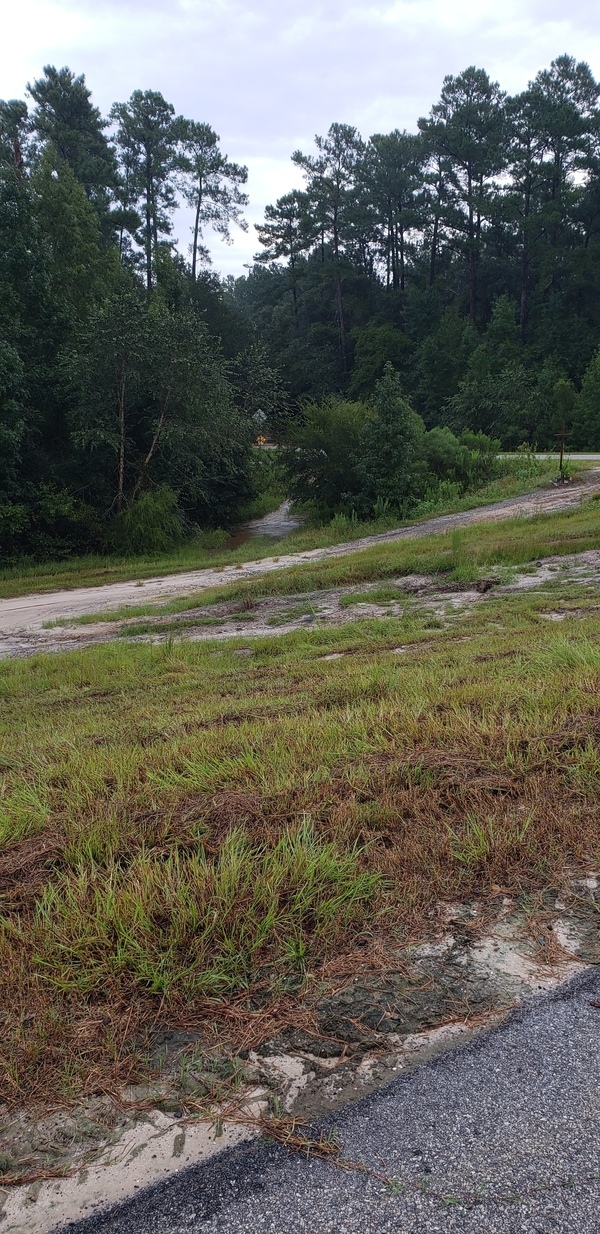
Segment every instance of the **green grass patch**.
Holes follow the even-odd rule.
[[[132,1074],[132,1054],[146,1024],[181,1015],[214,1024],[232,998],[266,1009],[279,1006],[286,990],[313,986],[324,960],[352,947],[361,930],[384,932],[398,943],[420,929],[437,901],[483,894],[500,885],[516,895],[542,888],[566,869],[600,858],[599,760],[600,618],[596,593],[553,584],[546,592],[491,598],[446,630],[425,618],[363,620],[332,630],[315,625],[278,638],[197,643],[171,638],[163,645],[115,643],[66,654],[0,664],[0,988],[4,1017],[0,1056],[2,1099],[12,1103],[37,1096],[76,1095]],[[574,604],[567,629],[544,619],[544,612]]]
[[[353,606],[364,603],[370,603],[379,605],[395,602],[401,602],[406,603],[406,594],[402,592],[401,588],[392,586],[387,587],[373,588],[367,591],[361,591],[349,593],[340,598],[340,607],[344,608]]]

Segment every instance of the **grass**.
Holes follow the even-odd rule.
[[[198,569],[210,568],[256,560],[278,553],[299,552],[330,545],[387,530],[397,524],[388,518],[375,522],[361,522],[349,519],[335,519],[325,527],[305,527],[278,541],[269,536],[259,536],[234,549],[227,548],[227,538],[224,532],[209,532],[167,554],[130,557],[91,555],[54,562],[38,563],[26,561],[0,569],[0,599],[51,590],[103,585],[108,583],[147,578]],[[556,471],[556,461],[538,464],[540,470],[537,476],[506,475],[479,490],[439,506],[428,517],[475,508],[493,501],[505,499],[545,487]],[[577,469],[584,469],[586,465],[579,463]]]
[[[171,600],[165,604],[122,605],[117,609],[57,621],[56,625],[107,622],[140,616],[182,613],[200,607],[226,603],[250,604],[254,600],[272,596],[285,596],[330,588],[382,582],[378,594],[394,598],[394,587],[386,580],[411,574],[438,574],[460,585],[475,581],[488,571],[500,572],[551,556],[575,553],[600,547],[600,525],[597,502],[589,500],[578,507],[561,512],[475,524],[434,535],[423,535],[379,543],[355,552],[280,569]],[[349,603],[363,603],[369,596],[358,593]]]
[[[403,593],[399,587],[395,586],[388,586],[386,587],[376,587],[367,592],[361,591],[347,594],[340,599],[340,608],[351,607],[361,603],[384,604],[402,601],[405,605],[406,601],[406,593]]]
[[[398,944],[424,927],[435,903],[508,889],[518,896],[560,881],[567,866],[582,867],[600,857],[599,761],[600,615],[594,594],[555,584],[549,592],[491,598],[450,629],[436,629],[415,611],[409,623],[392,617],[243,643],[188,643],[171,638],[164,646],[112,644],[68,654],[0,664],[0,984],[3,1024],[0,1045],[1,1099],[13,1106],[25,1100],[58,1100],[109,1089],[135,1076],[146,1029],[156,1021],[195,1023],[217,1032],[269,1008],[271,1029],[293,992],[317,988],[323,962],[379,931]],[[578,613],[560,628],[542,618],[557,603]]]

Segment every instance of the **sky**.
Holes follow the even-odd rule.
[[[249,233],[237,230],[231,246],[207,234],[215,271],[240,275],[259,247],[253,224],[262,218],[265,205],[303,182],[289,158],[294,149],[310,150],[315,133],[325,133],[333,121],[355,124],[364,137],[396,128],[412,130],[438,97],[443,79],[473,64],[486,69],[509,93],[523,89],[537,72],[564,52],[586,61],[600,78],[600,17],[596,0],[458,0],[199,0],[1,0],[0,98],[23,97],[26,83],[40,75],[46,63],[84,73],[95,103],[106,114],[114,101],[125,101],[135,88],[159,90],[186,117],[210,123],[221,136],[221,148],[233,160],[248,166]],[[188,245],[188,216],[180,210],[173,230],[183,252]]]

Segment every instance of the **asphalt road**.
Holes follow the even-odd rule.
[[[261,1141],[227,1152],[203,1166],[191,1168],[107,1213],[61,1228],[75,1234],[294,1234],[597,1234],[600,1230],[600,1011],[600,974],[594,969],[554,994],[525,1003],[504,1025],[429,1063],[385,1089],[335,1115],[323,1128],[339,1136],[343,1157],[361,1168],[343,1169],[332,1163],[307,1158]]]

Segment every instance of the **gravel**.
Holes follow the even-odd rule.
[[[504,1025],[441,1057],[320,1124],[325,1137],[339,1136],[342,1156],[354,1169],[306,1157],[261,1141],[224,1153],[204,1166],[192,1168],[99,1216],[61,1227],[73,1234],[245,1234],[438,1234],[599,1234],[600,1211],[600,1008],[592,1005],[600,997],[600,975],[593,969],[550,995],[529,1000]]]

